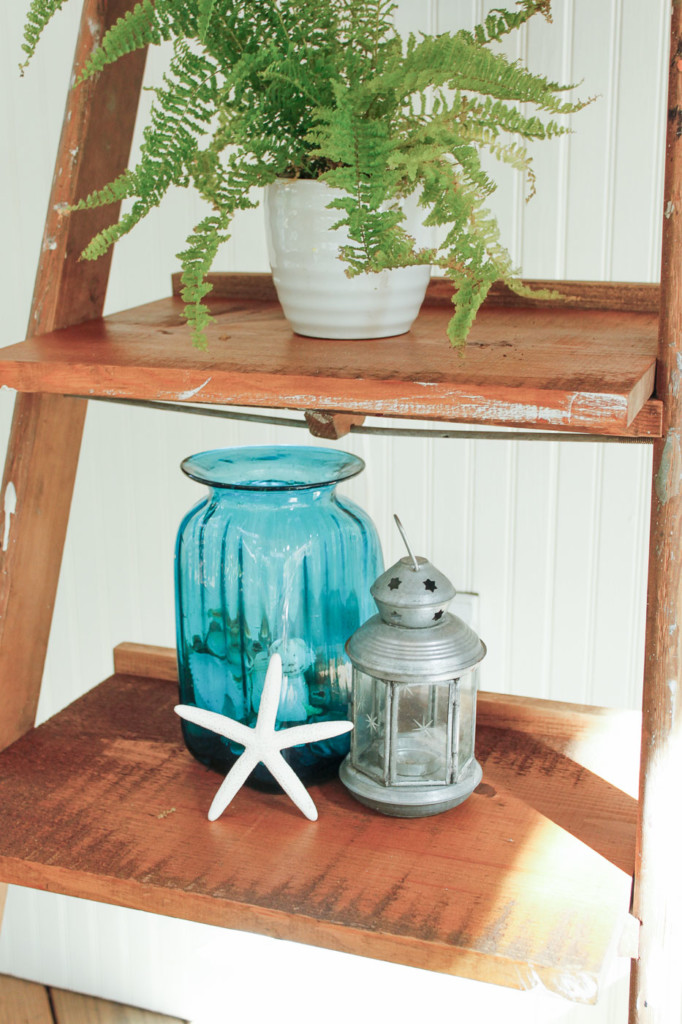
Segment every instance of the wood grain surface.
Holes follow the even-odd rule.
[[[6,975],[0,975],[0,1023],[5,1024],[188,1024],[188,1022],[162,1014],[118,1003],[51,987]]]
[[[614,434],[625,433],[653,392],[657,319],[654,314],[613,311],[492,307],[479,313],[464,353],[450,349],[445,333],[450,311],[437,305],[426,305],[410,333],[396,338],[362,341],[326,341],[293,335],[275,301],[215,299],[211,304],[217,317],[208,331],[209,347],[205,353],[192,348],[179,299],[170,298],[8,347],[0,352],[0,382],[19,390],[228,404],[426,418]]]
[[[25,981],[5,975],[0,975],[0,1020],[5,1024],[54,1024],[47,991],[42,985]]]
[[[95,234],[118,219],[120,202],[70,215],[66,212],[69,206],[116,177],[127,166],[147,51],[140,50],[107,67],[100,74],[69,91],[45,225],[28,332],[28,336],[101,316],[107,287],[112,251],[95,261],[80,261],[80,253]],[[131,0],[85,0],[75,54],[73,75],[76,76],[107,29],[133,5]]]
[[[113,653],[115,673],[123,675],[134,675],[155,678],[178,683],[178,677],[177,654],[175,649],[159,646],[125,642],[116,646]]]
[[[213,824],[205,816],[220,777],[194,761],[183,747],[173,706],[178,691],[166,680],[118,674],[0,754],[0,877],[7,881],[322,946],[521,988],[540,983],[575,1000],[591,1002],[628,911],[636,812],[636,799],[624,791],[624,722],[638,728],[638,716],[557,708],[546,702],[482,698],[477,752],[484,768],[483,784],[464,805],[444,815],[413,821],[392,820],[363,808],[336,782],[311,788],[321,819],[309,824],[285,796],[243,789],[225,815]]]
[[[158,1013],[59,989],[51,988],[50,992],[54,1014],[54,1024],[187,1024],[179,1019]]]
[[[660,301],[660,288],[659,284],[625,282],[538,280],[524,281],[530,288],[551,290],[557,293],[557,298],[541,300],[517,295],[502,282],[494,283],[485,301],[484,308],[495,305],[549,308],[595,309],[653,313],[658,314]],[[212,287],[212,297],[276,302],[277,296],[271,273],[214,272],[206,276]],[[425,298],[425,303],[452,306],[453,285],[445,278],[435,276],[430,279]],[[173,273],[172,278],[172,295],[181,296],[181,273]]]
[[[1,491],[5,514],[2,518],[3,544],[0,553],[0,750],[34,725],[66,530],[81,441],[86,404],[77,400],[56,395],[21,395],[15,407]]]

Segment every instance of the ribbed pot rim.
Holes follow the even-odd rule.
[[[211,487],[236,490],[269,492],[313,489],[333,485],[356,475],[365,468],[364,459],[344,451],[320,447],[297,445],[267,446],[243,446],[208,450],[185,458],[181,464],[182,471],[193,480]]]

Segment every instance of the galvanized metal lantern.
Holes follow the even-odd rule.
[[[353,667],[353,729],[350,753],[340,767],[341,781],[360,802],[385,814],[402,817],[418,817],[436,814],[458,805],[469,796],[481,780],[482,771],[474,756],[477,668],[487,650],[472,628],[445,610],[456,593],[450,581],[427,560],[412,553],[399,520],[395,517],[409,554],[381,575],[370,589],[380,612],[360,627],[345,645]]]

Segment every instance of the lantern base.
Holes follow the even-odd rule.
[[[470,796],[482,779],[482,770],[480,764],[473,758],[464,775],[457,783],[440,786],[426,784],[422,786],[387,786],[377,782],[353,767],[349,755],[342,763],[339,770],[339,778],[354,797],[365,806],[390,816],[407,818],[429,816],[449,810],[457,806]]]

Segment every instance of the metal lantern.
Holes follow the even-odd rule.
[[[353,666],[353,729],[350,753],[340,767],[341,781],[360,802],[385,814],[402,817],[418,817],[436,814],[456,806],[468,797],[481,780],[482,771],[474,756],[477,668],[487,650],[472,628],[445,610],[456,593],[450,581],[427,560],[412,553],[399,520],[395,517],[409,553],[378,578],[370,589],[380,612],[360,627],[347,642],[346,649]]]

